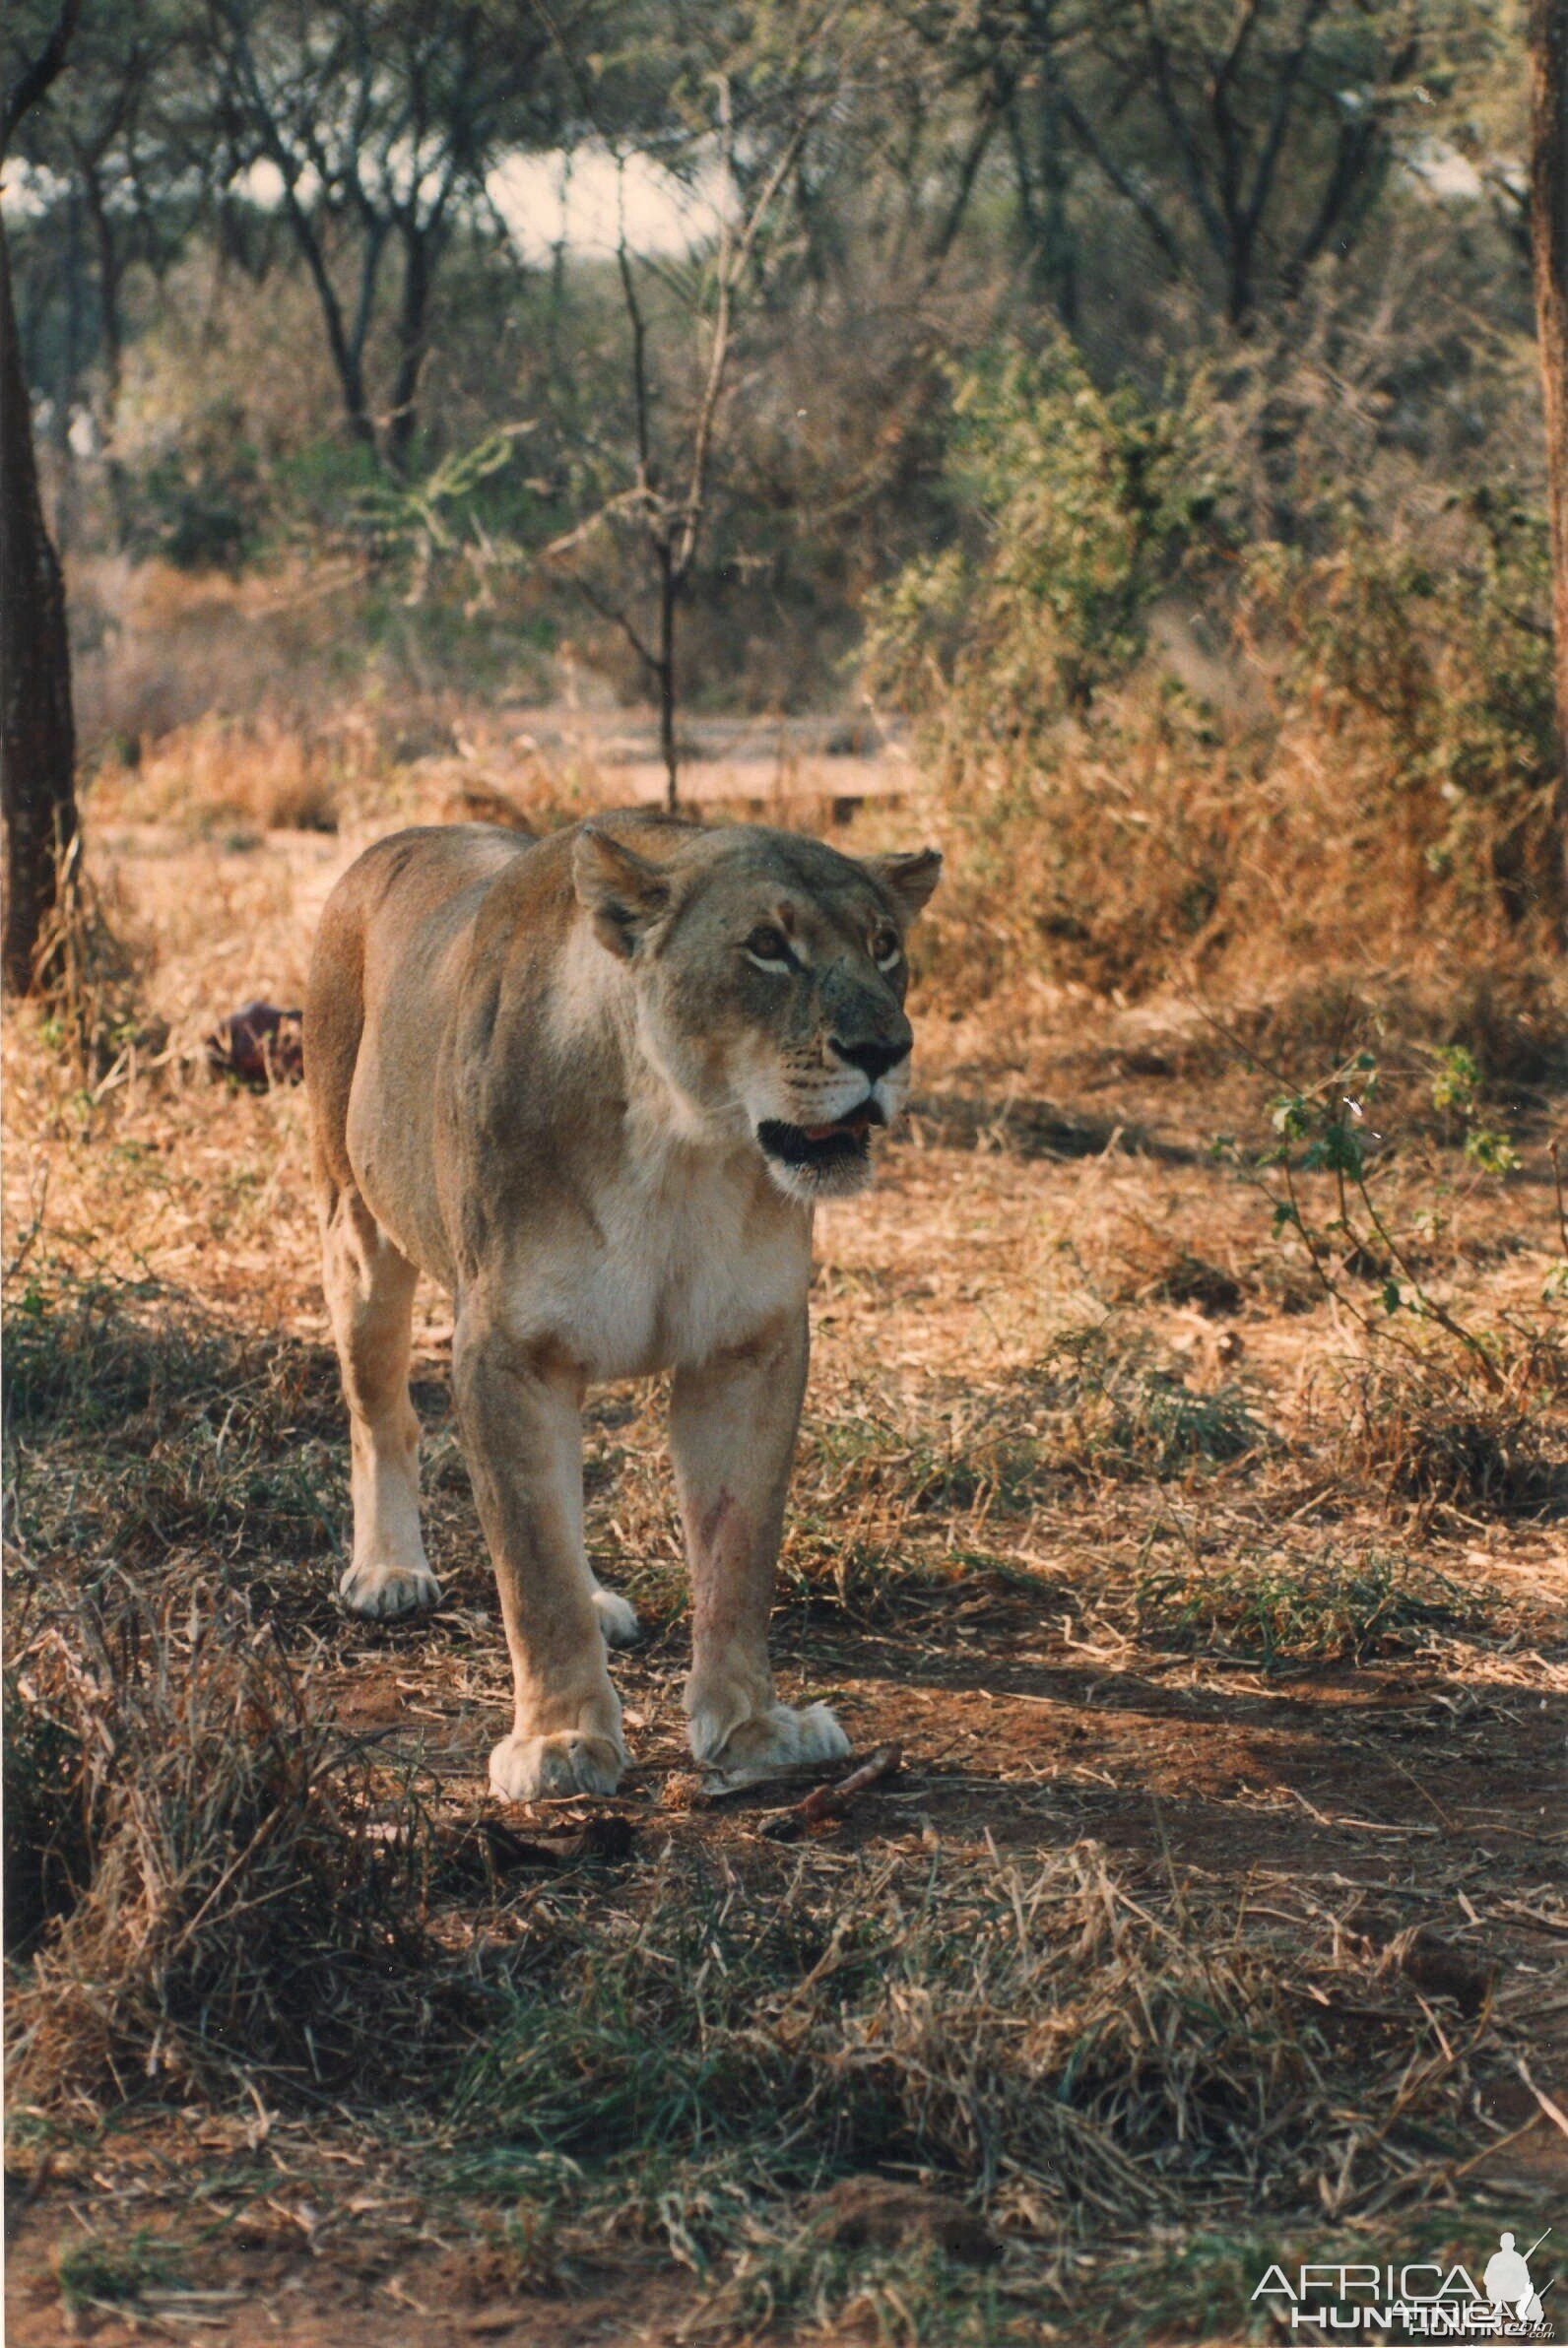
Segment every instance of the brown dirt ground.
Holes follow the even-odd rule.
[[[981,1499],[963,1521],[909,1522],[922,1556],[979,1547],[1016,1570],[854,1616],[786,1604],[776,1654],[786,1693],[831,1693],[859,1749],[900,1740],[905,1768],[811,1849],[818,1866],[861,1848],[1034,1855],[1091,1837],[1138,1877],[1174,1865],[1232,1887],[1238,1902],[1330,1912],[1371,1935],[1427,1922],[1530,2023],[1539,2095],[1568,2108],[1568,1913],[1562,1908],[1568,1683],[1560,1642],[1568,1570],[1562,1517],[1483,1516],[1351,1487],[1307,1443],[1281,1458],[1164,1480],[1064,1477],[1022,1512]],[[814,1425],[846,1408],[961,1440],[989,1407],[1025,1413],[1030,1370],[1058,1330],[1109,1311],[1135,1324],[1204,1393],[1237,1386],[1271,1429],[1318,1425],[1355,1350],[1340,1317],[1276,1276],[1264,1210],[1205,1154],[1213,1133],[1256,1113],[1257,1083],[1234,1074],[1159,1075],[1111,1014],[1066,1008],[1050,1032],[1008,1048],[960,1024],[926,1020],[926,1091],[872,1195],[823,1215],[815,1308]],[[177,2334],[251,2348],[444,2348],[459,2342],[672,2342],[684,2337],[691,2287],[679,2267],[609,2269],[568,2298],[515,2295],[456,2215],[351,2127],[308,2158],[284,2120],[245,2122],[195,2110],[146,2120],[31,2172],[9,2200],[8,2336],[20,2348]],[[73,1118],[27,1035],[12,1035],[11,1229],[26,1225],[47,1167],[50,1244],[112,1272],[137,1264],[245,1326],[322,1346],[298,1096],[227,1094],[193,1072],[129,1092],[108,1165],[101,1123]],[[382,1630],[303,1607],[348,1723],[417,1743],[454,1818],[486,1811],[485,1759],[502,1714],[505,1668],[492,1593],[453,1450],[442,1383],[450,1322],[433,1296],[424,1301],[417,1377],[430,1441],[432,1556],[448,1594],[434,1620]],[[1361,1540],[1499,1596],[1501,1628],[1486,1637],[1437,1629],[1403,1652],[1272,1673],[1145,1634],[1130,1597],[1148,1558],[1292,1557]],[[308,924],[345,853],[340,842],[296,834],[245,852],[127,830],[113,840],[121,903],[163,934],[158,985],[178,1045],[252,992],[297,1001]],[[647,1643],[617,1662],[636,1762],[616,1807],[639,1824],[639,1849],[696,1840],[760,1883],[784,1860],[756,1836],[755,1802],[690,1807],[678,1705],[686,1628],[655,1605]],[[1535,1297],[1554,1244],[1538,1116],[1522,1175],[1505,1187],[1454,1176],[1453,1225],[1472,1302],[1493,1313]],[[162,2312],[64,2314],[52,2260],[75,2232],[179,2224],[200,2209],[221,2218]],[[599,1404],[590,1456],[644,1481],[594,1520],[611,1577],[657,1576],[672,1551],[670,1507],[658,1501],[658,1427],[645,1397],[627,1392]],[[1568,2212],[1568,2137],[1523,2079],[1491,2097],[1492,2174],[1537,2207]],[[1234,1283],[1233,1309],[1209,1312],[1143,1292],[1172,1250],[1188,1250]],[[222,2182],[262,2134],[275,2161],[261,2199]]]

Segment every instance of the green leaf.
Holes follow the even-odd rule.
[[[1465,1153],[1468,1159],[1489,1173],[1502,1176],[1518,1171],[1522,1161],[1518,1149],[1510,1137],[1504,1133],[1488,1129],[1478,1129],[1470,1132],[1466,1141]]]

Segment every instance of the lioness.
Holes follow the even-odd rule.
[[[515,1682],[515,1727],[490,1756],[490,1785],[508,1800],[613,1791],[627,1757],[605,1647],[635,1635],[633,1607],[596,1583],[584,1550],[580,1409],[587,1382],[674,1370],[671,1440],[694,1595],[693,1663],[685,1693],[693,1754],[736,1771],[841,1756],[848,1742],[827,1707],[797,1711],[776,1702],[766,1638],[784,1502],[806,1379],[812,1205],[869,1180],[868,1132],[898,1114],[910,1080],[904,933],[938,882],[936,851],[855,860],[812,839],[762,827],[712,829],[632,814],[589,822],[537,843],[481,824],[408,830],[374,845],[345,874],[324,910],[312,960],[304,1031],[326,1291],[351,1417],[354,1545],[340,1595],[354,1612],[384,1617],[437,1598],[418,1521],[417,1420],[407,1393],[413,1294],[422,1269],[455,1296],[454,1394],[484,1529],[494,1564]]]

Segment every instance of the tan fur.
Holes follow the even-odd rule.
[[[406,831],[369,849],[334,889],[316,940],[304,1026],[326,1290],[351,1417],[355,1547],[340,1590],[351,1610],[384,1616],[437,1598],[418,1526],[418,1429],[407,1389],[413,1291],[423,1270],[455,1297],[454,1391],[484,1530],[494,1562],[515,1682],[515,1727],[490,1757],[494,1791],[512,1800],[613,1789],[626,1758],[605,1644],[634,1635],[633,1609],[595,1582],[584,1554],[579,1407],[590,1381],[673,1370],[671,1438],[693,1588],[693,1662],[686,1696],[695,1756],[739,1770],[839,1755],[847,1742],[824,1706],[799,1714],[775,1702],[766,1624],[807,1364],[812,1202],[867,1179],[857,1123],[896,1116],[909,1082],[902,936],[941,869],[935,853],[856,862],[817,842],[754,826],[718,830],[629,815],[533,842],[480,825]]]

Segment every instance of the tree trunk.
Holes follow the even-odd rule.
[[[63,562],[75,549],[77,538],[78,475],[76,454],[71,437],[85,341],[81,192],[73,186],[66,199],[66,243],[62,273],[64,288],[63,338],[49,409],[53,460],[52,542],[56,558]]]
[[[121,306],[122,253],[106,200],[99,161],[78,151],[77,162],[97,248],[103,367],[103,385],[99,416],[104,473],[114,523],[115,545],[123,550],[129,542],[131,501],[125,470],[116,448],[117,410],[123,379],[124,337]]]
[[[676,633],[679,589],[671,548],[660,543],[656,548],[660,589],[660,620],[659,657],[655,671],[659,696],[659,734],[661,754],[666,770],[666,811],[672,815],[679,813],[679,758],[676,730],[677,693]]]
[[[5,905],[0,921],[0,972],[8,989],[25,995],[34,983],[36,946],[42,927],[56,900],[60,855],[75,837],[78,823],[74,786],[75,745],[66,610],[60,566],[46,527],[39,494],[31,415],[14,308],[4,227],[0,223],[0,810],[4,822]]]
[[[1537,330],[1543,393],[1553,591],[1556,703],[1559,731],[1557,801],[1559,843],[1563,856],[1558,916],[1568,915],[1568,0],[1533,0],[1531,19],[1532,80],[1532,223]]]
[[[76,161],[97,250],[102,353],[105,380],[105,416],[111,422],[121,387],[124,342],[120,294],[122,271],[121,255],[98,159],[78,151]]]
[[[377,440],[362,369],[362,353],[382,236],[367,229],[358,327],[353,338],[348,331],[320,239],[285,167],[287,160],[281,142],[274,138],[268,150],[285,178],[284,210],[316,292],[351,436],[377,456]]]
[[[436,232],[411,225],[404,228],[404,275],[398,325],[398,361],[388,435],[388,452],[393,468],[401,476],[406,475],[418,425],[417,403],[419,384],[428,348],[427,317],[431,272],[430,242]]]

